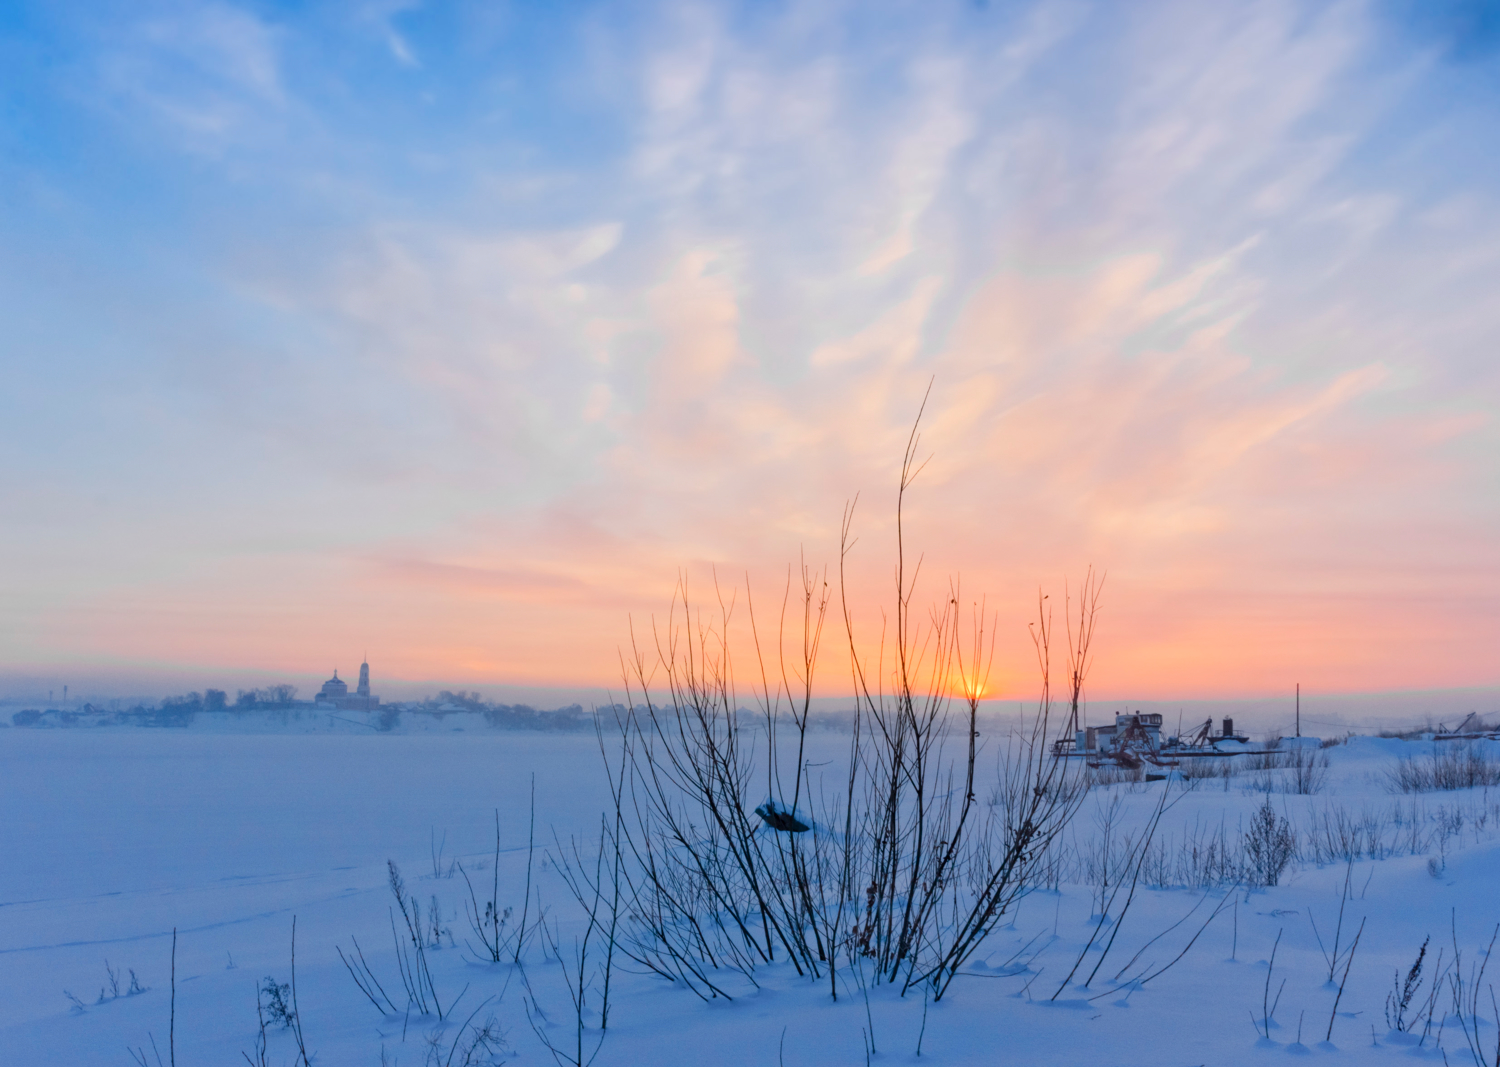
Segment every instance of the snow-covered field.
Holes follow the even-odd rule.
[[[500,811],[500,900],[521,908],[527,871],[528,806],[534,779],[539,845],[533,879],[567,946],[579,921],[547,853],[574,834],[593,834],[609,801],[594,735],[447,730],[399,734],[133,729],[0,729],[0,1064],[122,1064],[138,1049],[178,1064],[230,1064],[255,1051],[257,986],[290,982],[293,917],[296,921],[296,995],[307,1050],[315,1064],[419,1064],[446,1059],[464,1021],[494,1019],[505,1045],[492,1061],[553,1062],[526,1017],[529,998],[556,1044],[572,1042],[573,1016],[558,964],[534,941],[520,970],[479,958],[461,904],[469,898],[455,858],[487,887]],[[627,966],[614,975],[612,1016],[597,1064],[692,1063],[813,1065],[917,1061],[949,1063],[1231,1064],[1277,1062],[1291,1052],[1343,1063],[1472,1060],[1445,980],[1425,1040],[1390,1032],[1385,999],[1431,937],[1409,1017],[1426,1010],[1432,978],[1459,950],[1465,977],[1480,963],[1500,915],[1500,798],[1477,789],[1404,796],[1389,793],[1385,775],[1400,757],[1430,753],[1432,743],[1359,738],[1328,749],[1327,778],[1312,796],[1270,791],[1253,771],[1223,780],[1121,784],[1095,789],[1074,821],[1060,854],[1057,888],[1039,887],[989,940],[940,1003],[841,980],[838,998],[778,963],[728,982],[734,1000],[711,1002]],[[374,972],[403,1005],[391,932],[387,861],[394,860],[425,910],[434,899],[446,933],[427,955],[438,996],[459,1003],[446,1022],[412,1013],[381,1015],[358,989],[338,956],[358,939]],[[1264,799],[1297,830],[1299,855],[1274,888],[1157,887],[1146,882],[1193,882],[1190,843],[1239,842]],[[1164,789],[1175,795],[1128,911],[1123,891],[1100,924],[1098,869],[1131,870],[1123,835],[1138,829]],[[1330,986],[1328,960],[1346,887],[1340,954],[1364,924],[1352,963],[1342,960]],[[292,1033],[271,1028],[267,1063],[297,1061]],[[846,741],[819,734],[809,761],[836,760]],[[1497,1036],[1487,989],[1479,1036],[1492,1060]],[[1340,827],[1362,858],[1316,863],[1339,845]],[[1095,932],[1103,931],[1066,988],[1058,988]],[[1142,986],[1130,981],[1166,965],[1193,941],[1180,961]],[[1279,991],[1268,1038],[1256,1030]],[[1111,939],[1107,958],[1088,988],[1081,987]],[[177,929],[175,1010],[171,979],[173,929]],[[132,969],[145,992],[129,993]]]

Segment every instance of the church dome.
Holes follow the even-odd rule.
[[[319,693],[319,698],[329,698],[342,697],[347,694],[348,688],[347,683],[338,678],[336,669],[333,677],[324,683]]]

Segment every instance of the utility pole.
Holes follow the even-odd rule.
[[[1300,683],[1297,683],[1296,688],[1296,736],[1300,739]]]

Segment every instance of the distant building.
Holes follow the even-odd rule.
[[[336,669],[332,678],[325,682],[315,698],[316,704],[330,706],[346,710],[369,710],[379,706],[380,698],[371,694],[370,685],[369,664],[366,662],[361,664],[358,685],[354,694],[350,695],[347,683],[339,678]]]
[[[346,683],[338,678],[336,669],[332,678],[324,683],[316,698],[318,702],[334,702],[347,698],[348,687]]]

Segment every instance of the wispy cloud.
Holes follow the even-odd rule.
[[[131,515],[156,510],[110,564],[111,586],[49,607],[49,635],[19,649],[31,661],[83,646],[147,658],[181,646],[220,663],[238,646],[287,664],[316,636],[381,647],[398,672],[427,677],[483,663],[517,681],[608,681],[627,615],[662,607],[680,570],[779,581],[798,552],[830,560],[844,501],[862,492],[854,572],[882,589],[887,581],[894,468],[929,380],[925,471],[910,519],[934,574],[952,570],[1005,606],[1014,676],[1024,678],[1023,610],[1035,586],[1096,563],[1113,575],[1101,688],[1150,694],[1264,689],[1292,676],[1328,687],[1493,683],[1478,646],[1494,639],[1500,588],[1494,423],[1500,234],[1490,151],[1473,147],[1490,111],[1449,112],[1464,73],[1367,4],[1163,2],[1130,6],[1038,2],[1017,8],[673,5],[510,22],[464,35],[473,14],[388,4],[332,19],[213,5],[154,9],[126,21],[116,43],[94,44],[120,127],[168,129],[136,165],[202,184],[187,221],[137,285],[187,306],[192,332],[142,326],[137,385],[158,398],[185,388],[207,414],[152,432],[197,445],[227,491],[203,515],[201,469],[174,465],[125,487]],[[18,602],[37,606],[52,559],[36,539],[10,549],[36,576]],[[250,611],[244,626],[194,627],[205,613],[271,598],[288,612]],[[153,605],[151,626],[123,628],[117,621],[121,604]]]
[[[247,134],[246,126],[283,107],[287,101],[281,70],[279,31],[271,22],[230,3],[196,3],[141,7],[131,22],[99,28],[106,38],[99,51],[100,89],[109,96],[104,106],[137,108],[176,129],[189,145],[200,150],[223,145],[226,140]]]

